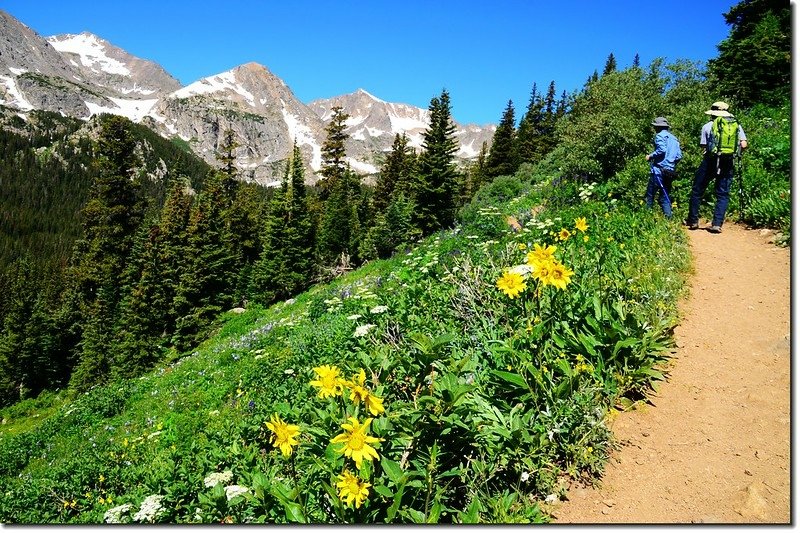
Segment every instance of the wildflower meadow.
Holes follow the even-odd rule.
[[[405,253],[368,265],[275,306],[222,315],[217,335],[188,356],[178,356],[142,378],[95,388],[75,399],[58,392],[43,396],[28,408],[47,413],[37,424],[24,412],[25,402],[3,412],[6,423],[0,437],[1,520],[32,523],[503,523],[547,522],[549,505],[563,496],[570,480],[595,476],[604,467],[612,442],[608,423],[615,413],[644,398],[667,371],[677,304],[690,263],[681,228],[649,211],[620,206],[599,186],[585,187],[566,204],[546,201],[544,185],[528,184],[514,199],[467,207],[457,229],[436,234]]]

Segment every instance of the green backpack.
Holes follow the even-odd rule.
[[[736,151],[738,143],[738,133],[739,125],[735,118],[731,117],[718,117],[713,121],[712,128],[712,152],[716,154],[732,154]]]

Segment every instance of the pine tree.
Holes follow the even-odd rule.
[[[455,137],[455,126],[451,118],[451,109],[449,93],[444,89],[440,96],[432,99],[429,107],[430,125],[423,135],[423,151],[419,160],[419,178],[415,188],[413,201],[417,204],[416,224],[426,235],[443,228],[449,227],[454,222],[459,174],[454,163],[454,158],[459,145]]]
[[[554,80],[550,82],[547,93],[544,100],[544,113],[543,124],[540,133],[540,157],[543,157],[553,149],[556,145],[555,126],[557,119],[556,89]]]
[[[569,102],[568,95],[565,89],[562,93],[556,108],[556,121],[562,117],[566,114],[569,106]]]
[[[518,166],[518,159],[515,146],[516,134],[514,110],[513,102],[509,100],[503,114],[497,129],[494,134],[489,154],[486,161],[486,174],[489,180],[501,175],[508,176],[512,175],[516,170]]]
[[[240,145],[236,139],[235,133],[230,128],[225,130],[222,137],[219,142],[216,152],[216,159],[220,162],[222,172],[226,175],[234,178],[238,176],[238,169],[235,165],[236,157],[235,153]]]
[[[36,279],[36,271],[30,258],[24,256],[13,263],[8,271],[9,279],[8,290],[15,296],[9,300],[0,331],[0,406],[9,404],[28,397],[34,397],[46,388],[53,386],[57,383],[60,369],[53,359],[54,337],[53,324],[45,301],[43,289]]]
[[[357,256],[358,248],[353,246],[357,241],[361,231],[358,211],[360,196],[359,178],[347,167],[344,174],[334,183],[327,200],[324,204],[324,211],[321,218],[317,241],[317,254],[322,265],[330,265],[343,255],[352,259]]]
[[[177,291],[181,276],[188,268],[188,229],[194,196],[194,192],[191,188],[187,179],[180,179],[173,182],[159,217],[159,235],[160,243],[158,260],[161,266],[162,287],[164,291],[164,299],[168,304],[164,319],[164,334],[168,338],[173,334],[177,317],[173,304]]]
[[[80,392],[88,390],[93,385],[106,383],[110,377],[111,363],[111,348],[114,343],[114,329],[113,325],[117,319],[117,313],[118,305],[114,302],[118,295],[118,290],[112,282],[108,281],[98,289],[96,299],[87,306],[84,312],[85,322],[80,344],[80,358],[70,378],[70,388]]]
[[[120,318],[116,333],[116,350],[110,363],[112,375],[122,377],[131,377],[139,375],[159,360],[165,347],[159,342],[165,331],[173,293],[166,285],[167,279],[164,275],[163,246],[161,228],[157,220],[143,225],[138,234],[125,277],[128,281],[124,297],[121,305]]]
[[[178,351],[185,351],[203,339],[211,323],[220,312],[230,307],[233,301],[233,287],[235,280],[231,280],[230,274],[236,263],[236,258],[226,238],[227,230],[224,215],[229,206],[224,186],[224,176],[216,173],[208,177],[204,188],[192,210],[188,227],[187,266],[181,277],[173,304],[177,319],[175,328],[174,343]]]
[[[101,381],[108,377],[100,373],[108,370],[108,354],[112,347],[111,327],[117,318],[119,302],[121,298],[119,281],[122,277],[136,232],[144,213],[144,203],[138,192],[138,182],[133,179],[137,160],[131,121],[119,116],[103,117],[96,147],[96,155],[99,171],[90,191],[90,197],[83,211],[83,239],[76,243],[71,266],[68,273],[72,285],[66,291],[76,293],[66,297],[64,301],[75,308],[62,310],[61,317],[71,316],[77,320],[64,335],[71,339],[81,338],[78,348],[78,369],[82,371],[77,378],[73,375],[72,384],[79,388],[85,388],[93,384],[92,380]],[[97,301],[102,291],[103,301]],[[74,359],[70,354],[67,359]]]
[[[735,99],[739,105],[748,107],[757,103],[780,103],[791,95],[792,25],[792,14],[791,3],[781,0],[742,0],[724,14],[725,22],[732,27],[728,37],[718,45],[719,56],[709,61],[708,67],[709,73],[721,93]]]
[[[536,161],[540,158],[543,151],[540,147],[540,137],[544,119],[543,106],[544,105],[542,97],[538,94],[537,85],[534,83],[528,105],[525,113],[520,121],[520,125],[517,132],[516,139],[516,151],[520,163],[532,163]]]
[[[610,53],[606,61],[603,71],[603,76],[616,71],[617,69],[617,65],[616,60],[613,54],[614,53]]]
[[[396,134],[391,150],[382,166],[376,181],[375,192],[373,199],[375,208],[378,212],[384,212],[398,190],[409,194],[413,177],[415,157],[412,150],[408,145],[408,137],[404,134]]]
[[[637,52],[634,57],[632,65],[633,68],[640,68],[640,57],[638,53],[639,52]]]
[[[347,170],[346,157],[346,142],[349,136],[346,132],[346,121],[350,116],[342,110],[342,106],[334,106],[332,110],[332,116],[326,128],[326,139],[321,149],[322,159],[322,167],[319,173],[324,177],[317,184],[320,189],[320,194],[323,201],[327,199],[331,192],[342,178]]]
[[[250,287],[250,293],[255,300],[267,304],[290,297],[300,292],[310,284],[312,271],[312,252],[314,243],[313,226],[307,202],[302,154],[295,143],[280,190],[276,191],[270,204],[263,240],[263,252],[254,267]]]

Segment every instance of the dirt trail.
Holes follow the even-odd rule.
[[[729,223],[718,236],[702,230],[689,232],[695,272],[691,280],[690,296],[681,303],[682,321],[676,332],[677,349],[668,381],[662,383],[650,406],[619,415],[612,428],[622,446],[612,457],[598,488],[571,487],[568,500],[554,507],[555,523],[623,523],[627,524],[724,523],[789,524],[790,513],[790,250],[769,244],[766,232],[747,230]]]

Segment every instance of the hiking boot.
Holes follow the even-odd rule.
[[[713,233],[717,234],[721,233],[721,227],[719,226],[713,226],[713,225],[707,230],[711,233]]]
[[[691,223],[687,220],[683,220],[683,225],[688,227],[687,228],[690,230],[695,230],[699,228],[699,224],[697,222]]]

